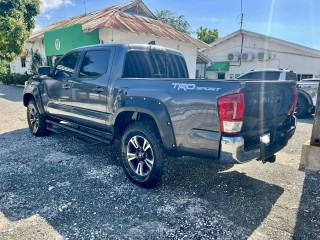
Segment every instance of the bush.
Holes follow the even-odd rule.
[[[7,75],[0,75],[0,82],[2,82],[4,84],[11,85],[9,84],[18,85],[16,84],[24,85],[25,81],[26,81],[33,75],[29,75],[13,74],[9,74]]]

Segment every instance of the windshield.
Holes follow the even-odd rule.
[[[243,75],[238,78],[238,79],[249,80],[279,80],[280,74],[280,72],[276,71],[270,71],[266,72],[260,71],[262,72],[251,72]]]
[[[316,82],[320,82],[320,78],[311,78],[313,79],[309,78],[311,79],[303,79],[300,81],[305,82],[310,82],[308,81]]]

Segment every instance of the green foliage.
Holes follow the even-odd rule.
[[[54,65],[53,56],[47,56],[47,65],[52,68]]]
[[[18,84],[22,85],[32,76],[30,75],[13,74],[9,74],[5,75],[0,75],[0,82],[3,82],[1,83],[9,85],[12,84]]]
[[[0,60],[0,76],[5,75],[9,73],[9,65],[6,61]]]
[[[30,35],[30,31],[34,28],[35,24],[35,16],[40,13],[40,0],[0,0],[0,61],[11,62],[23,51],[24,43],[28,40]]]
[[[31,49],[31,69],[32,73],[37,74],[38,72],[38,68],[43,65],[43,60],[39,52],[37,51],[39,50],[33,51],[35,50]]]
[[[209,44],[219,39],[219,34],[217,29],[212,29],[212,30],[207,28],[203,28],[201,25],[199,29],[197,29],[197,38],[202,41]]]
[[[190,25],[186,19],[185,16],[181,15],[177,15],[177,13],[167,10],[160,10],[162,11],[155,10],[154,14],[158,20],[159,20],[169,25],[179,31],[184,33],[191,34],[190,27]]]
[[[48,56],[47,59],[47,65],[51,67],[51,68],[59,61],[62,56]]]

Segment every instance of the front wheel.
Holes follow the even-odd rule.
[[[48,134],[49,132],[47,129],[47,125],[45,117],[40,113],[34,100],[30,100],[28,103],[27,108],[27,119],[30,131],[33,135],[38,136],[43,136]]]
[[[161,144],[160,138],[153,128],[147,124],[142,122],[136,122],[129,126],[125,131],[122,137],[121,143],[122,155],[122,165],[125,172],[129,179],[135,183],[143,187],[148,188],[152,187],[158,184],[163,179],[165,160]]]

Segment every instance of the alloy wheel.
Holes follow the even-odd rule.
[[[127,160],[131,169],[138,175],[141,176],[145,176],[149,174],[153,167],[154,163],[154,156],[153,152],[152,147],[146,138],[145,138],[141,136],[133,136],[129,141],[127,145]]]
[[[36,132],[38,130],[39,126],[39,115],[35,107],[36,106],[32,106],[29,111],[29,118],[31,126],[33,131]]]

